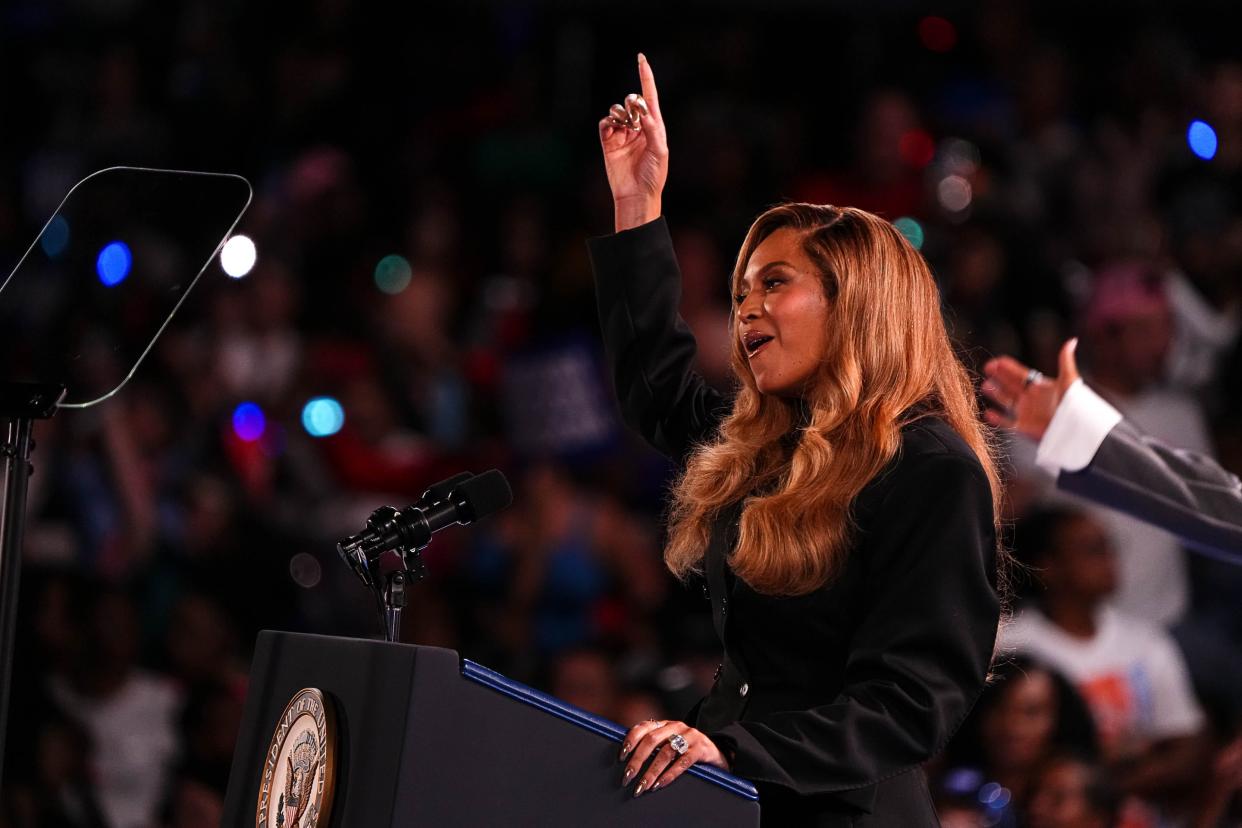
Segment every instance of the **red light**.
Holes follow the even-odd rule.
[[[924,47],[934,52],[944,53],[953,49],[957,41],[957,34],[955,28],[951,22],[944,18],[935,16],[929,16],[922,19],[918,25],[918,36]]]
[[[932,161],[935,151],[935,146],[932,138],[926,131],[919,129],[907,131],[902,135],[899,142],[899,151],[902,158],[907,164],[919,168],[925,167]]]

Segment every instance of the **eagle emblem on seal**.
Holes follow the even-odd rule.
[[[303,732],[287,759],[287,770],[285,778],[285,788],[278,801],[276,828],[304,828],[299,822],[305,810],[311,803],[310,793],[319,766],[318,751],[315,734],[308,730]]]
[[[265,759],[256,816],[256,828],[326,828],[331,812],[331,803],[335,776],[335,724],[331,709],[320,690],[307,688],[298,692],[288,704],[279,720]]]

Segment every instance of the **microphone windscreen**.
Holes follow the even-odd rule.
[[[509,506],[512,501],[512,491],[506,478],[498,469],[492,469],[476,476],[457,487],[453,493],[453,499],[458,505],[458,516],[461,523],[471,523]]]

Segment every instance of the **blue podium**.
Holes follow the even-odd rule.
[[[758,826],[758,795],[750,783],[711,767],[695,766],[673,785],[635,799],[620,784],[619,745],[625,729],[439,648],[265,631],[258,638],[249,690],[226,798],[224,825],[293,828],[419,826]]]

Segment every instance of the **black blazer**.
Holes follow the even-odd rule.
[[[1124,419],[1109,432],[1086,467],[1076,472],[1062,471],[1058,476],[1058,487],[1129,514],[1171,532],[1199,551],[1235,563],[1242,562],[1242,481],[1209,458],[1188,451],[1172,448],[1140,432]]]
[[[992,654],[1000,610],[995,584],[995,539],[989,485],[980,464],[958,435],[938,418],[927,417],[904,429],[899,456],[855,499],[855,541],[840,577],[821,590],[792,599],[758,594],[728,570],[739,505],[717,518],[704,562],[716,627],[723,644],[723,661],[714,686],[689,719],[733,759],[732,770],[759,787],[764,825],[887,826],[906,828],[938,824],[920,765],[944,746],[982,690]],[[683,461],[696,444],[711,439],[730,404],[692,372],[696,343],[678,314],[680,275],[664,220],[589,242],[605,344],[624,418],[662,452]]]

